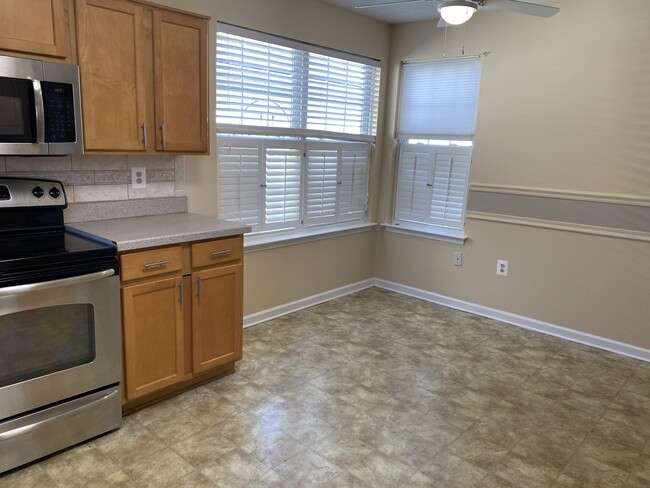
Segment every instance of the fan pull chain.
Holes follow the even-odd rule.
[[[467,22],[465,22],[464,25],[463,39],[462,48],[462,54],[464,57],[465,53],[465,46],[466,36]]]
[[[443,45],[443,58],[447,57],[446,56],[446,47],[447,35],[448,25],[446,22],[445,24],[444,40]]]

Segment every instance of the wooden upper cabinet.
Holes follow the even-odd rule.
[[[155,93],[156,145],[157,151],[184,152],[208,152],[207,101],[207,22],[202,19],[164,10],[153,10],[154,89]]]
[[[147,116],[146,95],[146,68],[145,61],[150,43],[150,24],[147,20],[144,7],[120,0],[76,0],[76,28],[81,81],[85,148],[89,150],[110,151],[146,151],[145,134]]]
[[[0,5],[0,50],[57,58],[71,58],[71,51],[68,0],[1,0]]]
[[[122,0],[76,0],[76,25],[84,123],[85,149],[92,152],[187,153],[208,153],[207,97],[207,22],[205,18],[159,8],[153,4]]]

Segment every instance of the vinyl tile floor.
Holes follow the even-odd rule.
[[[0,487],[222,487],[313,487],[344,488],[421,487],[485,488],[588,487],[650,487],[650,364],[645,363],[375,288],[369,289],[249,328],[244,332],[244,359],[237,364],[236,373],[125,417],[123,428],[0,477]]]

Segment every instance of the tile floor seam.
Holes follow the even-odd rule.
[[[578,447],[574,449],[573,453],[567,461],[558,475],[554,481],[553,486],[559,479],[564,473],[567,468],[571,463],[580,453],[581,448],[586,442],[590,435],[595,431],[598,424],[604,417],[607,412],[607,408],[605,410],[594,424],[589,432],[587,433]],[[625,484],[632,473],[628,471],[625,480]],[[567,475],[569,478],[574,479],[572,476]],[[594,459],[589,456],[584,456],[592,459]],[[614,403],[611,400],[609,404]]]

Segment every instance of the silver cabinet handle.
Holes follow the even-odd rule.
[[[148,141],[147,128],[147,124],[145,120],[142,125],[143,133],[143,137],[144,149],[147,149],[148,147]]]
[[[202,296],[202,278],[199,276],[197,279],[197,294],[198,302],[200,303]]]
[[[180,306],[183,307],[184,305],[184,281],[181,281],[179,285],[178,285],[180,289],[180,300],[179,298]]]
[[[36,113],[36,120],[37,138],[36,142],[41,143],[45,143],[45,132],[44,109],[44,105],[42,89],[41,82],[38,80],[32,80]]]
[[[39,291],[58,287],[75,285],[107,278],[114,275],[115,271],[111,268],[106,270],[84,275],[37,283],[13,286],[4,288],[0,288],[0,296],[6,296]]]
[[[160,127],[162,140],[161,139],[163,149],[165,149],[166,139],[165,125],[163,122]]]
[[[168,264],[170,262],[167,260],[160,260],[162,261],[158,261],[150,263],[146,263],[142,266],[146,269],[148,269],[154,267],[164,266]]]
[[[209,254],[213,257],[216,257],[229,254],[232,251],[229,249],[225,250],[219,251],[214,251]]]

